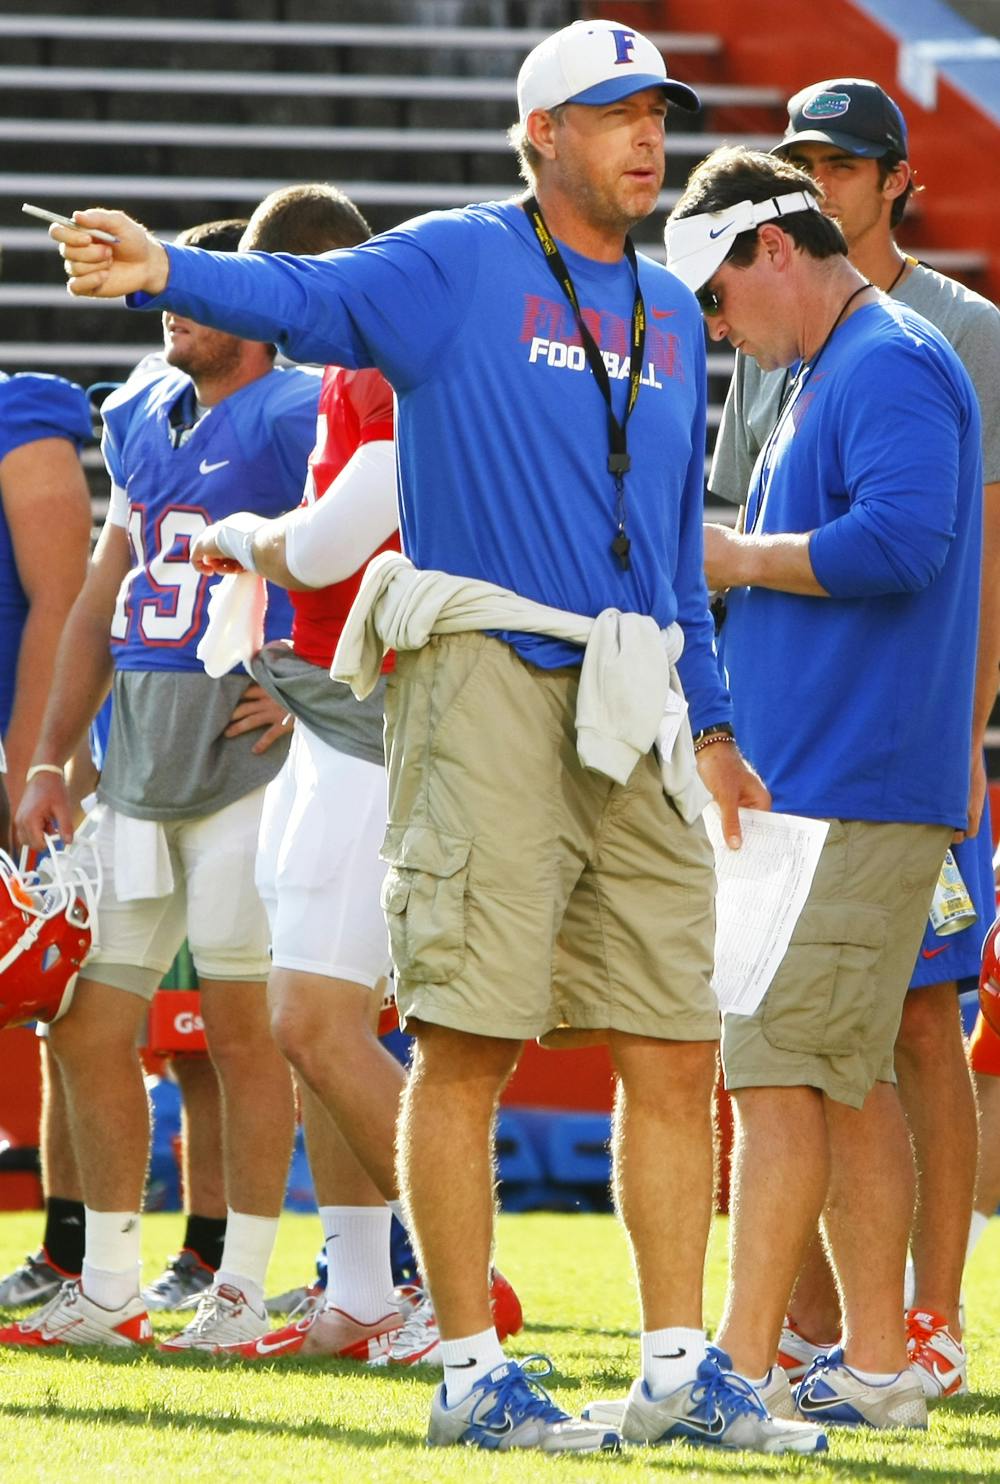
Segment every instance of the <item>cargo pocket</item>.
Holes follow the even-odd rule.
[[[889,916],[887,909],[852,905],[820,904],[804,908],[792,936],[786,960],[763,1002],[762,1028],[767,1041],[778,1050],[834,1056],[854,1054],[864,1046],[879,983],[878,964],[886,942]]]
[[[382,886],[381,903],[387,921],[393,961],[398,972],[407,979],[436,984],[447,983],[463,969],[466,952],[466,897],[471,841],[424,826],[388,826],[380,856],[390,866]]]

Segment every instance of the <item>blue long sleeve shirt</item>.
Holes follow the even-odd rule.
[[[723,652],[741,747],[769,784],[775,808],[815,816],[964,826],[969,782],[972,708],[978,629],[982,509],[981,421],[972,384],[952,348],[925,319],[903,306],[881,303],[859,310],[839,328],[760,455],[748,499],[747,528],[764,534],[812,532],[808,549],[815,575],[830,597],[799,596],[758,587],[730,592]]]
[[[629,571],[622,571],[609,550],[616,528],[614,480],[608,471],[608,418],[568,303],[552,276],[524,212],[515,204],[501,202],[423,217],[357,247],[313,258],[258,254],[234,255],[170,248],[170,284],[159,297],[133,296],[133,305],[174,310],[237,334],[276,342],[293,359],[380,368],[396,392],[401,527],[405,551],[418,566],[489,580],[540,602],[591,616],[609,607],[652,615],[662,628],[677,620],[686,634],[679,668],[695,728],[730,718],[731,706],[715,661],[702,567],[705,358],[701,320],[690,292],[660,265],[640,256],[637,268],[647,316],[641,392],[627,427],[631,468],[625,478],[626,521],[631,547]],[[608,368],[616,414],[622,420],[627,395],[634,280],[628,261],[599,262],[562,248],[585,318]],[[503,634],[523,658],[543,667],[580,663],[580,650],[538,635]]]

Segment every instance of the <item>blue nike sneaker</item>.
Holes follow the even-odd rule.
[[[794,1392],[799,1414],[829,1425],[866,1426],[877,1428],[926,1428],[928,1424],[927,1405],[920,1379],[909,1366],[885,1383],[875,1383],[865,1380],[844,1363],[842,1348],[838,1348],[814,1361]]]
[[[728,1450],[744,1450],[765,1453],[813,1453],[827,1450],[825,1431],[813,1424],[774,1417],[768,1411],[750,1384],[732,1371],[729,1357],[715,1347],[710,1347],[706,1359],[699,1365],[695,1378],[660,1400],[652,1398],[641,1378],[634,1383],[626,1403],[620,1426],[625,1443],[660,1445],[679,1442]]]
[[[437,1389],[432,1404],[427,1443],[433,1446],[463,1445],[496,1451],[529,1448],[548,1454],[568,1452],[619,1452],[622,1440],[616,1430],[572,1418],[555,1405],[540,1381],[552,1373],[552,1365],[544,1356],[532,1356],[520,1363],[508,1361],[485,1376],[464,1400],[452,1407],[447,1404],[444,1384]],[[545,1369],[527,1370],[533,1362],[541,1362]]]

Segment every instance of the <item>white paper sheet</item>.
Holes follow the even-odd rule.
[[[713,985],[722,1013],[750,1015],[758,1008],[786,951],[794,927],[807,898],[828,830],[828,823],[792,815],[740,809],[743,846],[734,852],[724,844],[718,807],[713,803],[705,810],[704,819],[715,854],[718,885],[716,951]]]

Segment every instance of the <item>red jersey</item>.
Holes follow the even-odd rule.
[[[317,442],[309,461],[309,476],[302,504],[310,504],[322,497],[359,447],[366,442],[392,440],[394,433],[392,391],[382,375],[374,369],[352,370],[331,366],[324,371],[318,407]],[[358,591],[365,565],[344,581],[324,588],[289,592],[293,610],[292,643],[295,653],[314,664],[329,668],[346,619]],[[398,530],[371,557],[382,551],[400,549]],[[382,670],[391,670],[394,656],[388,654]]]

